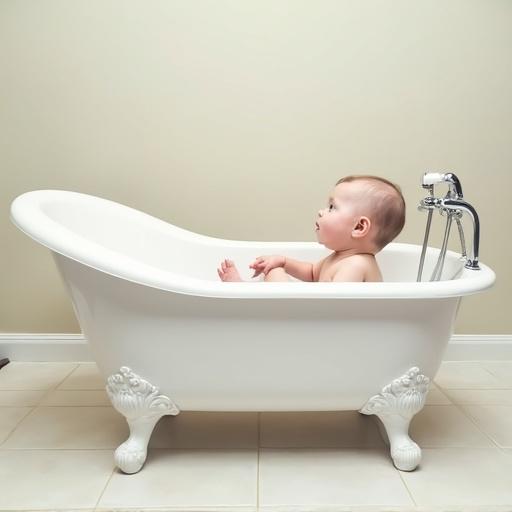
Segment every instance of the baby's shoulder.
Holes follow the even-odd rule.
[[[362,276],[362,281],[368,282],[369,281],[382,281],[382,276],[378,265],[374,255],[372,254],[361,253],[349,256],[340,260],[333,264],[332,269],[332,273],[334,274],[342,269],[350,269],[355,271]]]
[[[375,262],[375,258],[374,254],[368,253],[358,253],[360,254],[356,254],[349,256],[345,258],[344,259],[349,261],[354,264],[359,264],[366,265],[371,264]]]
[[[353,266],[363,268],[368,268],[372,267],[375,263],[375,259],[374,255],[370,254],[353,254],[355,255],[348,256],[338,260],[333,263],[333,267],[346,266]]]

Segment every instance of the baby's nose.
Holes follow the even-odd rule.
[[[321,217],[323,212],[323,210],[319,210],[318,212],[318,216]]]

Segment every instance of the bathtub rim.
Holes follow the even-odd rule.
[[[481,262],[481,270],[464,269],[457,279],[434,282],[381,282],[359,283],[345,282],[341,283],[291,281],[287,282],[232,282],[212,281],[189,277],[162,270],[105,247],[78,235],[49,217],[41,208],[42,202],[57,198],[101,203],[103,207],[119,210],[139,222],[171,232],[180,238],[208,245],[222,246],[228,248],[251,248],[259,252],[275,252],[276,248],[304,249],[320,247],[319,242],[278,242],[229,240],[207,236],[189,231],[129,206],[92,195],[64,190],[34,190],[20,195],[11,202],[10,219],[19,229],[32,239],[56,253],[106,274],[141,285],[181,294],[217,298],[309,298],[344,299],[362,298],[375,299],[434,298],[457,297],[478,293],[492,286],[496,277],[494,271]],[[401,252],[418,252],[420,245],[394,242],[383,249],[397,249]],[[448,257],[459,258],[459,254],[447,250]]]

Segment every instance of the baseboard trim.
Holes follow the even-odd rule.
[[[459,335],[453,335],[449,343],[443,359],[447,361],[468,360],[512,360],[512,335],[473,335],[461,334]]]
[[[94,361],[86,340],[82,334],[46,334],[0,333],[0,359],[8,358],[12,361],[66,361],[87,362]],[[505,359],[512,360],[512,335],[453,335],[442,360],[448,361],[467,360],[501,360]]]
[[[13,361],[55,362],[66,361],[88,362],[93,361],[92,355],[83,334],[53,334],[49,333],[39,334],[25,334],[21,333],[11,334],[8,333],[4,334],[0,334],[0,358],[6,357]]]

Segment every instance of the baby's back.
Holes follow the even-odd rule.
[[[382,276],[374,254],[357,254],[344,257],[340,257],[333,253],[315,264],[314,263],[313,272],[314,281],[323,282],[331,282],[337,275],[336,280],[344,281],[377,282],[382,281]]]

